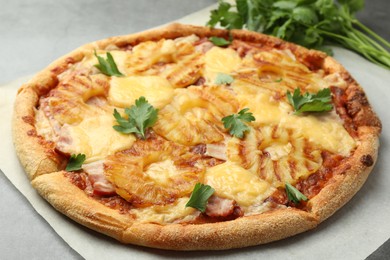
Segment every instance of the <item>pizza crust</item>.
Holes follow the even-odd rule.
[[[308,202],[309,212],[291,208],[278,209],[258,215],[243,217],[230,221],[205,224],[175,224],[163,225],[134,223],[132,216],[121,214],[88,197],[85,193],[67,180],[62,171],[64,167],[62,158],[51,145],[37,135],[34,126],[34,109],[38,104],[39,96],[44,95],[57,84],[57,76],[71,64],[78,62],[93,49],[103,49],[110,45],[123,46],[132,45],[149,40],[157,40],[163,38],[174,38],[194,34],[207,37],[211,36],[228,37],[228,31],[200,27],[174,24],[167,27],[126,36],[114,37],[82,46],[71,53],[60,58],[26,84],[21,87],[16,98],[13,122],[13,138],[18,156],[35,189],[59,211],[81,224],[123,242],[158,248],[180,250],[216,250],[249,246],[266,243],[288,237],[314,228],[350,200],[355,193],[361,188],[375,164],[379,143],[378,139],[381,129],[380,121],[371,108],[364,100],[360,102],[360,109],[355,114],[359,144],[352,157],[347,160],[345,164],[337,168],[338,173],[324,189]],[[329,72],[338,72],[351,83],[345,91],[364,93],[361,88],[341,65],[333,59],[320,52],[306,49],[273,37],[247,31],[232,30],[233,38],[245,41],[260,43],[272,47],[292,49],[295,55],[304,62],[305,60],[313,66]],[[351,94],[350,104],[356,101]]]
[[[89,197],[81,190],[70,182],[66,177],[62,171],[53,173],[41,175],[35,178],[31,183],[41,196],[45,198],[52,206],[75,221],[89,228],[112,237],[119,240],[122,240],[122,233],[132,224],[133,219],[130,215],[120,214],[118,211],[105,206],[97,201],[93,200]]]
[[[218,250],[249,246],[271,242],[303,232],[316,227],[318,223],[317,217],[313,214],[292,208],[279,209],[266,213],[237,219],[232,221],[204,224],[173,224],[165,225],[136,223],[130,215],[120,214],[117,210],[111,209],[96,201],[91,199],[79,188],[69,182],[62,171],[54,173],[41,175],[32,181],[33,187],[57,210],[79,223],[91,229],[112,237],[122,242],[157,248],[177,250]]]

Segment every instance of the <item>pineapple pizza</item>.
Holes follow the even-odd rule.
[[[17,154],[34,188],[56,209],[82,225],[112,237],[122,242],[150,247],[177,250],[216,250],[257,245],[285,238],[314,228],[346,203],[360,189],[374,166],[377,156],[381,123],[369,103],[362,88],[340,64],[322,52],[307,49],[270,36],[242,30],[230,31],[185,25],[174,24],[167,27],[131,35],[114,37],[85,45],[57,60],[19,89],[16,100],[13,121],[13,136]]]

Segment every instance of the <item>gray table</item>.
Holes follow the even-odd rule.
[[[174,20],[217,2],[213,0],[118,0],[114,1],[90,0],[55,1],[51,0],[0,0],[0,72],[0,85],[26,75],[32,74],[42,69],[52,61],[85,43],[115,35],[126,34],[147,29]],[[3,173],[0,173],[0,259],[82,259],[82,257],[67,245],[52,229],[8,180]],[[390,41],[390,17],[388,13],[390,9],[390,0],[372,0],[366,2],[366,9],[358,15],[360,20]],[[390,254],[390,243],[389,241],[371,255],[369,259],[382,259]]]

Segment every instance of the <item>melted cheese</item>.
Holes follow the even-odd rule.
[[[205,66],[204,75],[207,81],[211,84],[213,84],[218,73],[229,74],[235,70],[240,66],[241,60],[240,56],[233,50],[228,48],[212,47],[205,55]]]
[[[320,116],[309,115],[303,116],[298,116],[291,114],[285,116],[281,119],[280,126],[293,129],[296,137],[302,136],[308,139],[308,140],[322,149],[327,150],[333,153],[340,154],[344,156],[349,156],[351,151],[355,148],[356,144],[355,140],[350,136],[343,126],[339,118],[333,113],[328,113]]]
[[[296,138],[303,137],[305,138],[315,145],[322,149],[345,156],[348,156],[355,147],[356,143],[343,126],[341,121],[337,115],[333,112],[320,115],[308,115],[298,116],[293,114],[291,106],[286,102],[282,100],[275,102],[270,94],[270,93],[259,91],[256,95],[238,94],[238,98],[243,108],[244,107],[248,107],[256,119],[253,123],[256,126],[260,127],[266,125],[277,125],[280,127],[287,129],[292,129]]]
[[[161,108],[171,101],[173,94],[173,88],[169,82],[165,79],[161,77],[157,76],[130,76],[126,77],[111,77],[111,86],[109,92],[108,99],[109,103],[115,106],[124,108],[125,107],[129,107],[134,104],[135,100],[142,96],[144,96],[148,102],[157,108]]]
[[[86,163],[102,159],[109,155],[121,150],[131,147],[136,138],[132,135],[128,135],[122,134],[114,130],[112,126],[115,125],[114,118],[112,115],[104,115],[85,119],[78,125],[64,125],[61,131],[65,131],[65,136],[70,136],[70,142],[63,143],[62,151],[72,154],[76,154],[81,153],[86,155]]]
[[[142,223],[171,223],[176,221],[183,222],[193,220],[197,215],[197,211],[193,208],[185,206],[189,199],[187,196],[182,198],[178,199],[176,203],[172,204],[164,205],[160,206],[160,205],[148,207],[146,208],[132,209],[131,213],[135,215],[138,221]]]
[[[231,162],[227,162],[207,169],[205,176],[205,182],[216,190],[214,191],[218,196],[234,200],[240,205],[246,207],[256,203],[260,202],[269,196],[273,190],[273,189],[267,182],[262,180],[256,175],[236,164]]]

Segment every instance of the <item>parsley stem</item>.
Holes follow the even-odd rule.
[[[330,36],[334,40],[344,45],[352,50],[356,51],[369,60],[378,65],[388,69],[390,68],[390,53],[385,50],[381,51],[376,49],[371,45],[367,44],[357,37],[353,29],[352,31],[347,33],[347,36],[345,36],[319,29],[316,30],[323,35]]]
[[[369,34],[384,45],[385,46],[389,48],[390,48],[390,42],[387,41],[374,32],[363,24],[357,20],[352,20],[352,23],[357,26],[364,31]]]

